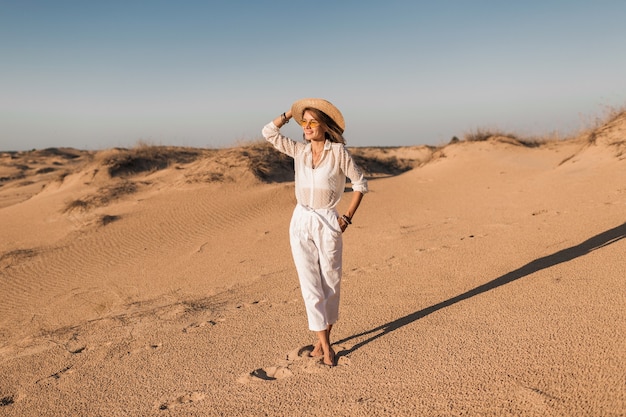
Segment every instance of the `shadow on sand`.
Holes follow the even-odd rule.
[[[344,356],[375,340],[400,328],[416,321],[437,311],[509,283],[544,269],[569,261],[616,242],[626,237],[626,222],[618,226],[590,238],[579,244],[535,260],[517,269],[479,286],[446,300],[374,328],[348,337],[338,341],[333,344],[342,344],[351,340],[371,335],[368,339],[355,344],[352,348],[338,352],[336,356]]]

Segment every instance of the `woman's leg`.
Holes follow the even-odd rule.
[[[340,230],[334,227],[338,225],[335,212],[328,212],[326,216],[326,226],[321,228],[318,236],[316,236],[316,245],[319,250],[319,263],[324,302],[324,316],[328,324],[325,330],[317,333],[319,339],[310,355],[315,356],[324,356],[324,363],[330,365],[334,364],[335,354],[331,346],[330,336],[333,325],[338,320],[339,310],[341,276],[342,274],[342,235]]]
[[[339,317],[340,292],[342,272],[342,248],[343,246],[341,229],[326,226],[322,228],[316,242],[319,252],[319,266],[321,278],[321,283],[323,292],[325,317],[329,326],[327,329],[330,337],[330,326],[336,323]],[[327,216],[328,224],[339,226],[337,221],[335,212],[329,212]]]
[[[309,329],[316,332],[325,330],[327,326],[324,289],[321,280],[319,250],[315,242],[314,235],[319,226],[315,215],[297,206],[294,212],[290,227],[290,240],[292,253],[307,314]]]
[[[333,324],[338,320],[340,285],[342,268],[341,264],[342,242],[341,232],[334,212],[326,213],[326,220],[318,214],[296,207],[290,226],[290,240],[292,252],[308,317],[309,329],[316,332],[318,340],[312,353],[313,356],[323,356],[325,364],[334,365],[335,355],[330,342],[330,334]]]
[[[319,331],[318,333],[318,341],[315,343],[313,351],[311,352],[311,356],[316,357],[322,356],[324,355],[324,351],[322,347],[322,345],[319,339]],[[330,334],[333,324],[329,325],[325,331],[326,333],[325,337],[329,342],[330,345]]]
[[[335,353],[331,346],[330,341],[330,325],[329,328],[325,330],[319,331],[317,333],[319,341],[318,342],[320,346],[323,353],[323,360],[324,364],[331,366],[335,366]]]

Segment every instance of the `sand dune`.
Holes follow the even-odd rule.
[[[441,147],[355,148],[351,150],[369,176],[371,189],[346,235],[341,318],[334,335],[339,366],[329,369],[308,355],[314,338],[306,329],[306,319],[288,245],[287,228],[294,203],[291,162],[262,142],[219,150],[143,146],[90,152],[63,148],[0,154],[0,413],[7,416],[294,415],[440,415],[619,416],[626,410],[626,222],[626,114],[622,113],[602,126],[573,139],[529,145],[505,136],[476,142],[461,141]]]

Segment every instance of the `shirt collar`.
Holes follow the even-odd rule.
[[[312,152],[312,148],[310,140],[309,142],[307,142],[305,149],[305,153],[310,153]],[[324,145],[324,150],[330,150],[331,148],[331,142],[327,139],[326,138]]]

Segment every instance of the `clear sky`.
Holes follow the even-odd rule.
[[[345,137],[351,146],[441,145],[476,128],[493,128],[524,135],[572,134],[606,112],[606,107],[622,108],[626,103],[626,1],[594,0],[485,1],[475,0],[284,1],[226,0],[220,1],[56,0],[0,0],[0,150],[64,147],[91,149],[134,146],[140,141],[152,144],[220,148],[260,138],[261,127],[302,97],[323,97],[336,104],[347,119]],[[294,122],[283,131],[299,139],[300,133]]]

